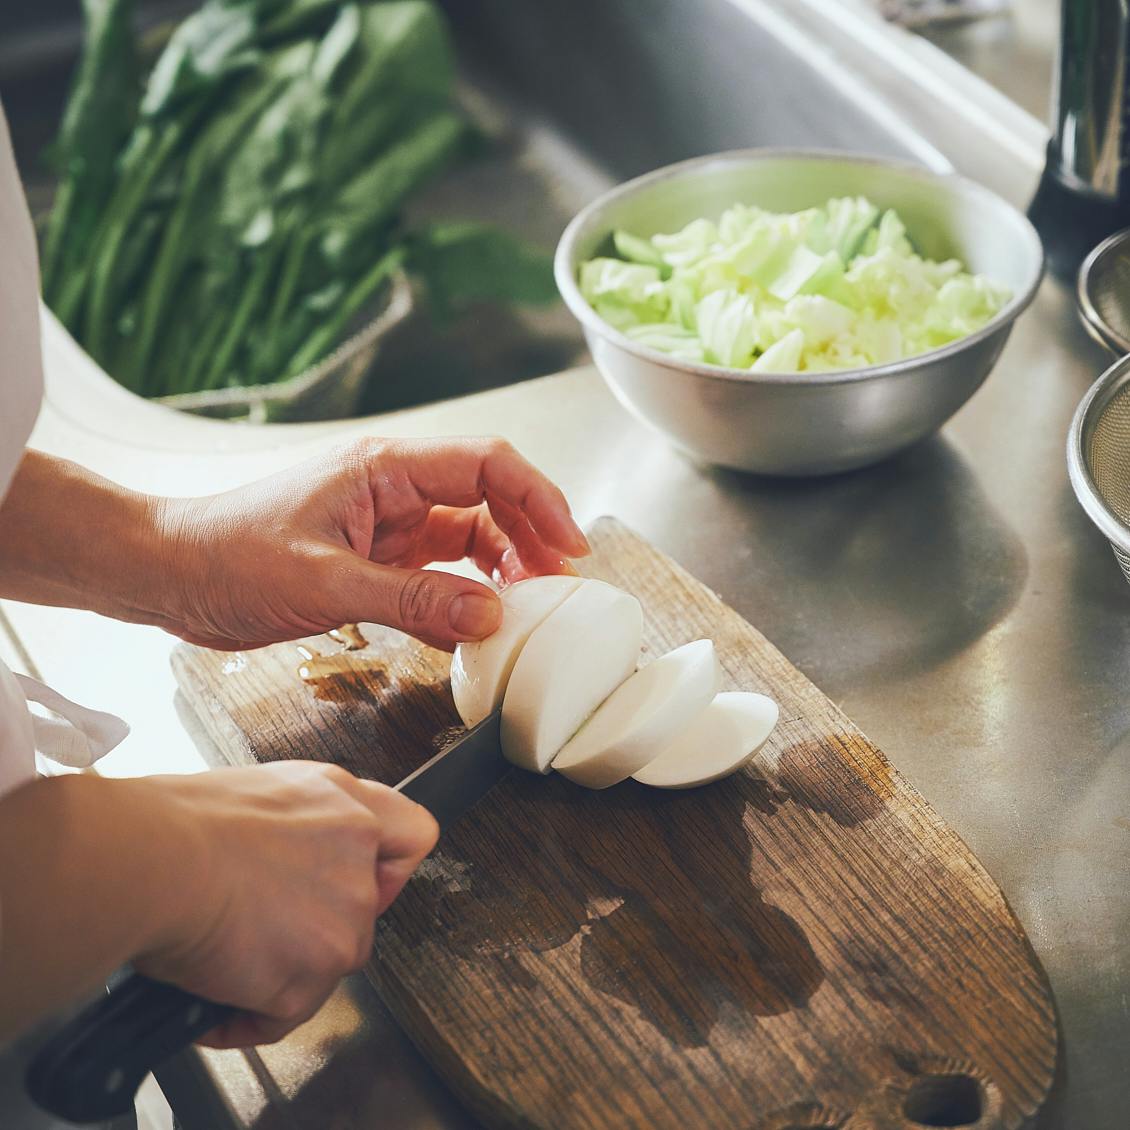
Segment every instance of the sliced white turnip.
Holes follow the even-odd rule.
[[[511,762],[532,771],[547,772],[555,755],[605,699],[636,669],[642,634],[642,610],[635,597],[603,582],[587,579],[532,632],[513,667],[503,701],[501,736],[503,753]]]
[[[466,726],[475,726],[501,705],[509,678],[519,654],[532,632],[581,585],[581,579],[573,576],[548,576],[519,581],[500,592],[503,613],[500,626],[492,635],[481,641],[458,644],[451,662],[451,689],[457,711]]]
[[[551,766],[574,782],[590,788],[603,788],[619,783],[650,762],[670,741],[672,736],[685,728],[710,704],[717,692],[721,675],[713,643],[706,639],[689,643],[653,661],[622,683],[564,746]]]
[[[663,788],[689,788],[715,781],[740,769],[754,757],[771,733],[778,719],[778,706],[769,698],[760,694],[737,692],[722,692],[648,764],[632,774],[636,780],[647,785]]]

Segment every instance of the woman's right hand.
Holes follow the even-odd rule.
[[[391,903],[437,839],[438,827],[429,812],[389,787],[355,777],[339,767],[312,762],[286,761],[242,769],[227,769],[186,777],[151,777],[123,783],[136,802],[160,811],[174,842],[187,845],[169,913],[159,917],[152,939],[134,961],[137,970],[215,1001],[237,1006],[242,1012],[200,1042],[217,1048],[273,1042],[313,1015],[344,975],[361,967],[370,955],[374,921]]]

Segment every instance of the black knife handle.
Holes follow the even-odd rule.
[[[89,1123],[124,1115],[133,1109],[134,1097],[144,1078],[165,1060],[232,1016],[234,1008],[205,1000],[178,987],[132,973],[70,1021],[40,1048],[29,1066],[24,1083],[31,1099],[48,1113],[75,1123]]]
[[[86,1008],[43,1045],[32,1061],[24,1081],[29,1096],[45,1111],[75,1123],[94,1122],[130,1112],[137,1089],[147,1074],[177,1052],[230,1017],[237,1010],[198,997],[179,988],[131,973],[123,979],[114,979],[107,995]],[[397,787],[404,795],[430,809],[443,831],[511,770],[500,749],[500,709],[489,716],[408,776]]]

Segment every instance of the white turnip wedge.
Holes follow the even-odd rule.
[[[648,764],[670,742],[673,735],[686,728],[711,702],[717,693],[721,674],[713,643],[705,638],[678,648],[643,667],[617,688],[553,759],[552,767],[574,782],[593,789],[605,788],[620,782]]]
[[[503,609],[501,624],[492,635],[481,641],[458,644],[451,662],[451,689],[457,711],[466,726],[473,727],[501,705],[509,678],[519,654],[533,631],[581,585],[581,579],[574,576],[545,576],[519,581],[499,593]]]
[[[502,753],[515,765],[537,772],[547,772],[555,755],[605,699],[636,669],[642,634],[642,609],[635,597],[601,581],[586,580],[532,632],[516,660],[504,695],[501,722]]]
[[[694,787],[715,781],[740,769],[754,757],[771,733],[778,719],[778,706],[769,698],[760,694],[737,692],[724,692],[718,694],[710,704],[660,752],[659,756],[633,773],[634,779],[646,785],[669,789]]]

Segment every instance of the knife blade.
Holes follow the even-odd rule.
[[[146,1076],[167,1059],[231,1017],[239,1010],[127,970],[113,978],[107,993],[80,1012],[42,1045],[29,1066],[24,1083],[31,1100],[49,1113],[77,1124],[101,1121],[132,1112],[136,1091]],[[441,835],[510,771],[500,747],[500,710],[450,743],[398,784],[395,788],[430,811],[438,822]]]
[[[500,735],[501,710],[497,711],[448,745],[398,784],[397,790],[429,810],[439,825],[441,835],[505,776],[511,767],[502,755]]]

